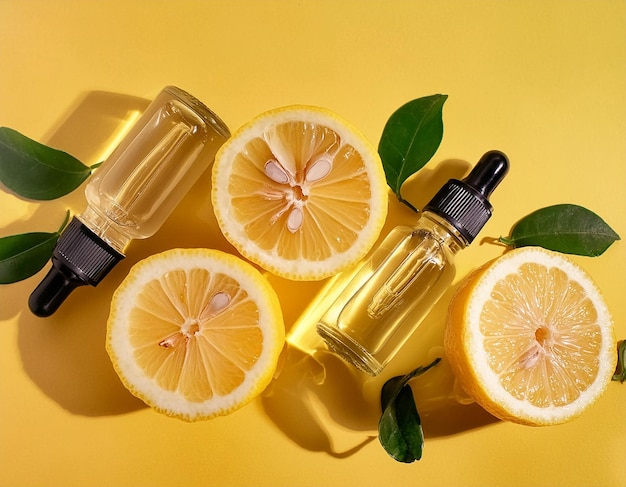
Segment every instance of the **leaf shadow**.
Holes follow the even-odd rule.
[[[466,161],[459,159],[446,159],[435,164],[431,163],[406,180],[402,187],[402,192],[404,199],[409,201],[416,208],[421,209],[427,204],[442,186],[450,179],[459,179],[464,177],[469,171],[472,165]]]

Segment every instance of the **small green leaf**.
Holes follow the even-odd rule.
[[[424,439],[420,418],[413,398],[413,394],[409,385],[401,388],[392,406],[385,409],[379,423],[379,440],[387,452],[397,461],[408,463],[421,459]]]
[[[407,375],[395,377],[387,381],[384,385],[381,392],[381,404],[383,412],[378,427],[380,443],[390,456],[400,462],[409,463],[421,459],[424,442],[423,430],[421,424],[421,420],[414,401],[413,394],[408,382],[415,377],[424,373],[432,367],[439,363],[441,359],[437,358],[431,364],[416,369]]]
[[[57,232],[50,233],[44,232],[35,232],[9,236],[0,238],[0,284],[8,284],[20,281],[33,275],[43,268],[51,256],[61,232],[67,223],[69,218],[68,210],[65,220]]]
[[[618,355],[617,366],[616,371],[612,378],[613,381],[618,381],[623,384],[626,380],[626,340],[622,340],[618,346]]]
[[[424,166],[432,157],[440,145],[443,135],[442,109],[448,95],[437,94],[412,100],[395,111],[388,120],[385,126],[379,143],[378,150],[385,171],[387,183],[399,200],[415,210],[413,206],[401,196],[401,185],[412,175]]]
[[[66,195],[75,189],[91,174],[92,168],[86,166],[72,156],[62,151],[48,147],[27,137],[12,129],[5,127],[0,127],[0,182],[20,196],[36,200],[50,200]]]
[[[560,204],[540,209],[524,217],[514,225],[510,237],[499,237],[501,242],[511,247],[538,246],[551,250],[564,253],[586,256],[599,256],[615,241],[620,239],[619,235],[595,213],[581,206],[569,204]]]

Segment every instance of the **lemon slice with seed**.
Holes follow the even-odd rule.
[[[529,425],[550,425],[566,422],[578,416],[595,402],[610,381],[616,365],[616,346],[612,319],[601,293],[588,274],[570,259],[561,254],[534,247],[527,247],[511,251],[469,276],[455,295],[450,305],[445,338],[446,355],[462,388],[488,411],[502,419]]]
[[[230,413],[254,399],[271,381],[284,341],[284,327],[278,298],[266,279],[249,264],[239,258],[219,251],[200,249],[174,249],[147,258],[136,264],[114,294],[109,317],[106,347],[115,369],[124,384],[130,391],[159,412],[188,421],[193,421]]]
[[[291,106],[263,113],[239,129],[217,154],[213,168],[212,202],[217,221],[224,235],[241,254],[274,274],[294,280],[318,280],[335,274],[359,261],[370,250],[382,229],[387,213],[388,190],[381,161],[375,149],[358,130],[335,114],[325,109],[307,106]]]

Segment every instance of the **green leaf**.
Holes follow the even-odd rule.
[[[397,461],[408,463],[421,459],[424,440],[421,422],[410,387],[406,386],[401,388],[392,407],[386,407],[379,423],[379,440],[387,452]]]
[[[383,412],[378,425],[380,443],[390,456],[400,462],[409,463],[421,459],[424,442],[423,430],[421,424],[421,420],[414,401],[413,394],[408,382],[415,377],[424,373],[432,367],[439,363],[441,359],[437,358],[431,364],[416,369],[407,375],[395,377],[387,381],[384,385],[381,392],[381,404]]]
[[[62,151],[48,147],[27,137],[12,129],[5,127],[0,127],[0,182],[20,196],[36,200],[50,200],[66,195],[75,189],[91,174],[92,168],[86,166],[72,156]]]
[[[539,246],[547,249],[564,253],[586,256],[599,256],[615,241],[620,239],[619,235],[595,213],[581,206],[569,204],[560,204],[539,209],[523,218],[515,224],[509,237],[499,237],[501,242],[512,247]]]
[[[616,372],[611,379],[614,381],[618,381],[623,384],[626,380],[626,340],[621,340],[618,346],[618,358]]]
[[[404,199],[401,194],[401,187],[406,180],[424,166],[432,157],[440,145],[443,135],[442,109],[448,95],[437,94],[412,100],[401,107],[392,114],[385,126],[379,143],[378,150],[385,171],[387,183],[399,200],[415,210],[414,206]]]
[[[8,284],[20,281],[33,275],[43,268],[51,256],[61,232],[68,222],[69,216],[68,210],[65,220],[57,232],[50,233],[44,232],[35,232],[9,236],[0,238],[0,284]]]

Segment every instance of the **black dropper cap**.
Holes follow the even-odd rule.
[[[60,236],[52,255],[52,266],[48,273],[29,297],[29,308],[36,316],[45,317],[52,315],[75,288],[87,284],[96,286],[124,256],[109,245],[75,217]]]
[[[468,243],[471,243],[491,216],[493,208],[488,199],[491,194],[507,173],[509,169],[509,162],[505,154],[499,151],[493,150],[484,154],[468,176],[462,180],[451,179],[445,184],[424,208],[440,216],[448,221],[461,233]]]

